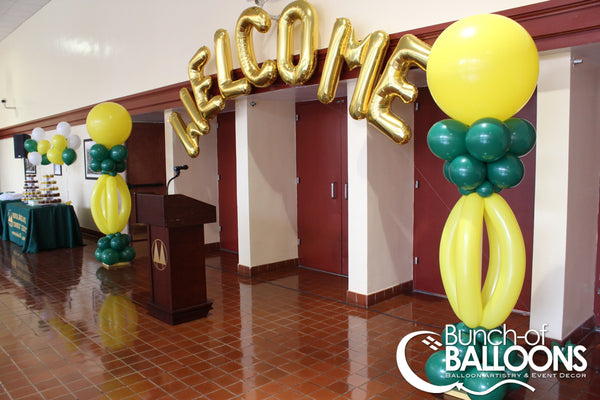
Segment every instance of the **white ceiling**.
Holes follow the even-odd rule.
[[[0,0],[0,42],[4,39],[25,21],[33,15],[49,2],[51,0]]]

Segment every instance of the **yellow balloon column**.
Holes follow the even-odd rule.
[[[525,105],[535,89],[539,70],[539,61],[536,46],[527,31],[511,19],[497,15],[477,15],[455,22],[441,34],[432,47],[427,64],[427,82],[432,95],[439,107],[451,118],[438,122],[431,127],[427,139],[430,150],[445,162],[443,171],[447,180],[457,186],[462,195],[450,213],[441,236],[439,254],[440,270],[444,288],[453,311],[462,322],[455,325],[458,334],[471,335],[473,330],[488,334],[503,324],[515,306],[521,291],[525,274],[525,246],[519,225],[509,205],[498,193],[504,189],[516,186],[523,178],[524,168],[520,158],[531,150],[535,143],[535,129],[527,120],[511,117]],[[504,378],[487,376],[477,369],[467,369],[462,382],[465,388],[479,391],[496,386],[489,394],[475,396],[482,400],[499,400],[506,394],[506,386],[498,383]],[[426,373],[431,383],[438,384],[454,383],[458,378],[447,379],[443,357],[436,353],[426,363]],[[481,264],[482,232],[485,220],[489,243],[489,263],[487,275],[482,288]],[[513,342],[504,346],[494,342],[487,343],[488,348],[496,346],[495,352],[502,353]],[[469,343],[474,353],[486,351],[476,339]],[[528,371],[525,367],[515,373],[522,382],[527,381]],[[445,329],[443,336],[444,344],[447,333]]]
[[[95,106],[88,114],[86,122],[88,132],[90,136],[96,143],[90,148],[90,169],[102,173],[92,190],[91,203],[92,216],[100,231],[106,235],[98,240],[95,256],[97,260],[108,266],[120,263],[128,263],[135,258],[135,252],[130,243],[128,235],[119,233],[127,226],[131,209],[131,197],[126,183],[119,173],[125,171],[126,166],[125,161],[128,154],[127,148],[123,144],[129,137],[132,127],[131,117],[125,108],[116,103],[106,102]]]

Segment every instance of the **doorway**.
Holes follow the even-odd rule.
[[[413,285],[415,290],[445,295],[439,269],[438,253],[441,235],[446,220],[452,208],[460,196],[457,188],[443,177],[443,161],[432,154],[427,145],[427,134],[431,126],[440,120],[448,118],[435,103],[427,88],[419,88],[418,107],[415,112],[414,145],[415,166],[414,217],[414,237],[413,252],[415,263],[413,267]],[[521,159],[525,167],[525,175],[522,182],[515,189],[505,189],[500,193],[513,210],[522,231],[526,249],[526,274],[521,294],[514,308],[525,312],[530,310],[531,284],[535,182],[535,148]],[[535,92],[529,101],[515,117],[524,118],[536,126],[536,113],[537,97]],[[488,258],[487,237],[484,230],[482,261],[482,278],[486,275]]]
[[[227,113],[221,113],[217,116],[218,126],[217,138],[218,168],[219,215],[219,223],[220,249],[236,253],[238,252],[238,232],[237,209],[237,190],[236,167],[235,113],[229,112]]]
[[[127,168],[126,172],[127,182],[132,198],[135,199],[135,193],[165,194],[166,186],[166,180],[164,123],[133,122],[131,133],[126,143],[128,151]],[[136,218],[135,201],[132,201],[132,208],[130,218],[130,233],[133,241],[147,240],[146,225],[137,222]]]
[[[348,275],[348,264],[347,231],[348,225],[347,146],[347,109],[345,99],[337,99],[329,104],[323,104],[318,101],[296,103],[296,150],[298,221],[298,249],[299,265],[341,275]]]

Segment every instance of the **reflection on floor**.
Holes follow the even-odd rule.
[[[208,295],[214,300],[214,308],[207,318],[175,326],[166,325],[148,316],[145,307],[150,295],[145,242],[135,243],[138,256],[132,268],[107,272],[93,259],[94,243],[88,240],[85,247],[26,254],[9,242],[0,242],[0,399],[204,399],[427,399],[435,396],[416,390],[403,379],[396,365],[396,348],[400,339],[410,332],[427,329],[439,332],[444,324],[456,321],[446,300],[421,294],[398,296],[367,310],[344,304],[347,279],[300,268],[248,278],[235,274],[236,256],[228,253],[210,254],[207,258]],[[565,379],[553,376],[531,379],[535,393],[523,388],[510,393],[509,399],[600,399],[600,334],[586,340],[588,368],[583,379]],[[409,363],[414,370],[422,370],[430,353],[423,343],[414,340],[408,350]],[[509,318],[508,326],[522,332],[528,328],[528,317],[514,314]]]

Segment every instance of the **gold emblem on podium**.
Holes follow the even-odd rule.
[[[166,258],[167,260],[167,252],[166,247],[163,241],[159,239],[155,239],[152,244],[151,255],[152,253],[152,264],[157,270],[162,271],[166,269],[167,263]]]

